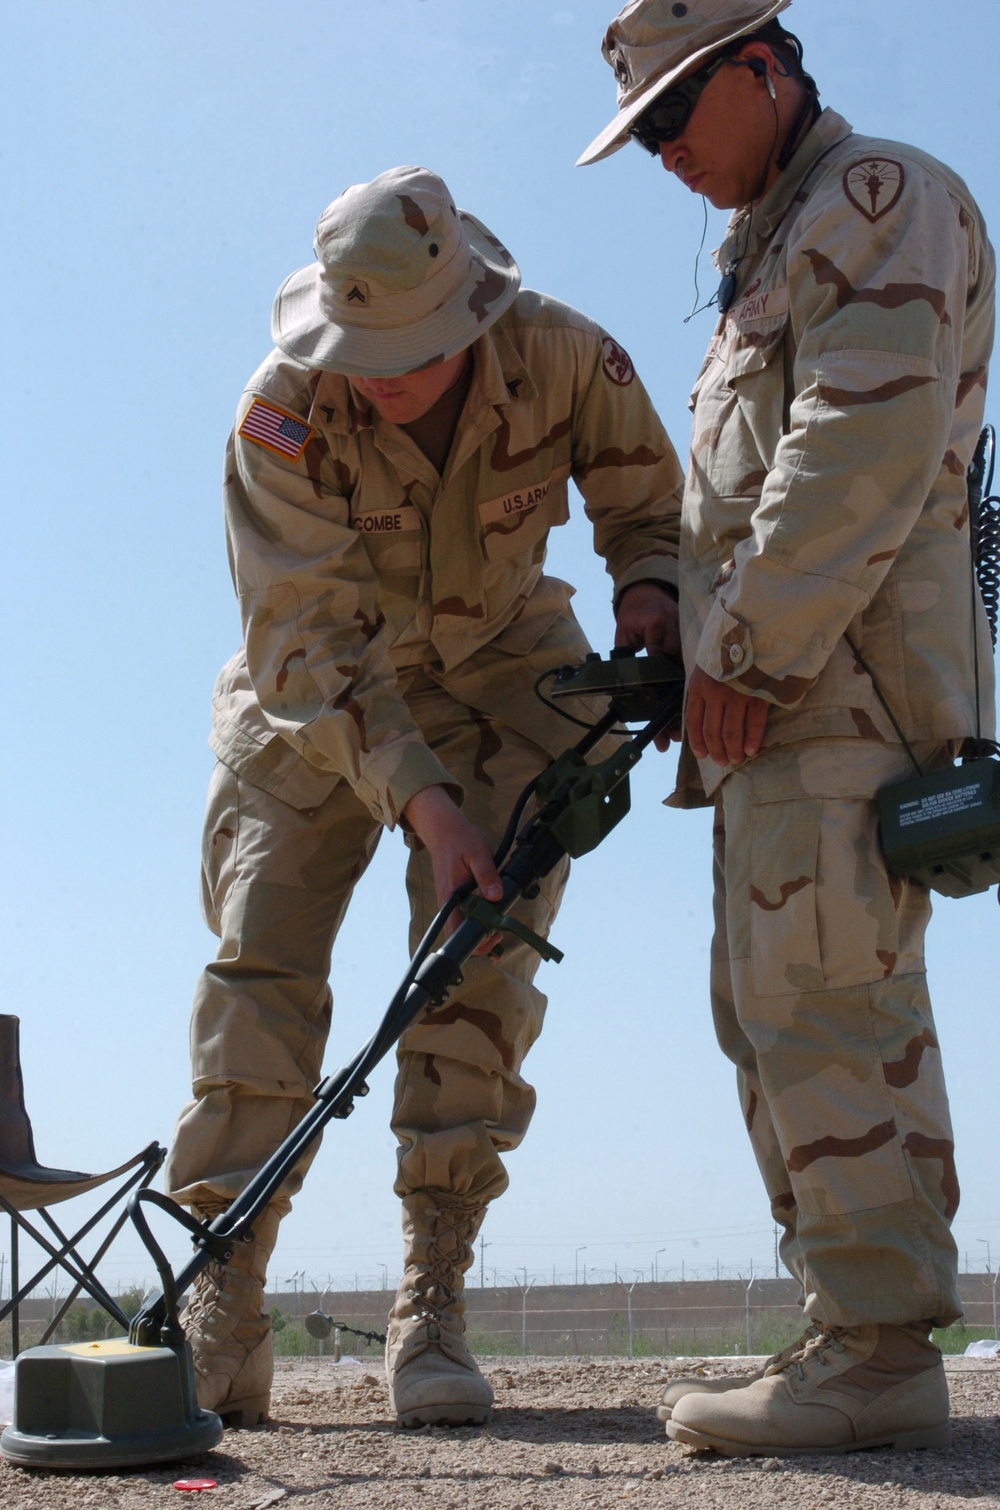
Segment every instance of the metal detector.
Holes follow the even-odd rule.
[[[537,895],[540,882],[563,857],[577,858],[594,849],[630,810],[628,773],[654,739],[679,727],[684,686],[682,665],[670,656],[639,656],[624,648],[544,675],[535,686],[541,698],[576,724],[583,722],[558,706],[565,697],[607,697],[607,712],[527,787],[515,805],[495,859],[503,884],[503,898],[494,905],[476,893],[471,882],[451,896],[434,918],[378,1028],[353,1059],[314,1088],[314,1105],[232,1204],[209,1223],[199,1222],[169,1197],[147,1189],[135,1190],[129,1201],[130,1215],[156,1266],[162,1286],[132,1321],[128,1340],[26,1349],[16,1360],[14,1422],[0,1436],[0,1449],[11,1462],[24,1466],[85,1470],[146,1465],[188,1457],[217,1445],[224,1431],[220,1416],[197,1407],[192,1357],[178,1318],[178,1299],[210,1261],[227,1262],[238,1243],[252,1241],[254,1222],[330,1119],[345,1119],[368,1090],[367,1077],[427,1005],[440,1006],[462,981],[461,966],[493,933],[513,933],[547,960],[560,961],[562,953],[509,914],[518,899]],[[150,1230],[143,1207],[150,1204],[166,1212],[191,1233],[196,1253],[176,1276]],[[617,732],[622,740],[611,755],[588,764],[587,757],[604,737]],[[457,907],[465,918],[437,949],[433,944]],[[634,735],[619,726],[642,721],[646,725]],[[536,808],[522,826],[522,817],[532,797]],[[540,689],[549,680],[549,698]]]

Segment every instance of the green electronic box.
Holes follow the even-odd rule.
[[[1000,759],[980,758],[936,773],[912,778],[883,789],[878,796],[882,848],[889,869],[902,876],[920,881],[943,895],[956,898],[981,892],[1000,881]]]

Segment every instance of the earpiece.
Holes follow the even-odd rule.
[[[755,77],[763,79],[765,83],[767,91],[772,102],[776,102],[776,92],[774,84],[768,73],[767,66],[763,60],[758,58],[743,59],[739,58],[733,58],[729,60],[733,66],[740,66],[747,67]]]
[[[772,101],[776,101],[776,92],[774,84],[768,73],[767,66],[762,59],[753,58],[745,60],[745,64],[755,76],[764,80],[769,95]]]
[[[758,58],[732,59],[733,63],[737,66],[746,66],[755,77],[763,79],[772,102],[776,100],[776,91],[773,82],[768,73],[767,66],[763,60]]]

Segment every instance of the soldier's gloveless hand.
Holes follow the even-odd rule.
[[[680,654],[680,637],[678,604],[675,598],[655,581],[641,581],[630,586],[623,592],[617,609],[615,643],[616,647],[625,646],[638,650],[644,649],[651,654]]]
[[[627,588],[622,595],[617,609],[615,647],[627,646],[636,650],[644,649],[650,654],[670,654],[681,657],[678,601],[657,582],[643,580]],[[661,753],[668,749],[671,742],[679,740],[682,734],[678,731],[657,735],[654,744]]]
[[[685,727],[691,748],[697,759],[708,757],[721,766],[738,765],[759,753],[770,705],[762,699],[753,697],[711,677],[697,665],[688,677]]]
[[[467,819],[443,787],[431,786],[418,791],[406,804],[402,815],[406,824],[426,846],[431,858],[438,905],[442,905],[457,887],[471,879],[488,901],[499,901],[503,894],[503,884],[494,864],[492,848],[483,830]],[[475,952],[479,954],[489,953],[501,936],[497,934],[486,938]],[[462,918],[457,911],[448,919],[445,932],[451,934]]]

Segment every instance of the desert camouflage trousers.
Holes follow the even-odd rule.
[[[931,908],[927,888],[888,875],[880,852],[874,793],[913,772],[900,747],[833,738],[776,748],[729,774],[717,794],[715,837],[715,932],[712,961],[713,1010],[719,1043],[737,1068],[742,1111],[782,1238],[783,1261],[801,1283],[807,1316],[833,1325],[926,1320],[945,1325],[958,1318],[957,1253],[949,1229],[958,1201],[953,1140],[939,1049],[926,983],[922,943]],[[926,769],[948,760],[941,746],[916,749]]]
[[[221,939],[217,959],[203,973],[196,993],[191,1028],[193,1099],[181,1112],[166,1170],[166,1189],[178,1200],[203,1206],[234,1198],[312,1104],[331,1021],[332,996],[328,982],[332,947],[354,889],[374,853],[382,829],[346,784],[339,785],[319,807],[298,811],[219,764],[211,782],[204,834],[203,903],[206,919]],[[508,1184],[500,1154],[521,1142],[534,1110],[535,1093],[519,1071],[541,1029],[546,999],[532,984],[540,956],[508,934],[501,960],[472,958],[463,967],[463,982],[442,1007],[429,1010],[400,1040],[392,1125],[399,1141],[397,1194],[443,1188],[484,1204]],[[428,678],[410,687],[406,700],[428,743],[465,789],[464,812],[498,844],[517,796],[549,761],[545,751],[512,729],[469,712]],[[424,847],[410,836],[406,880],[411,912],[411,953],[437,911],[430,859]],[[569,866],[565,861],[547,876],[535,901],[521,901],[515,915],[544,936],[555,915]],[[288,1197],[298,1190],[318,1144],[313,1144],[284,1187]]]

